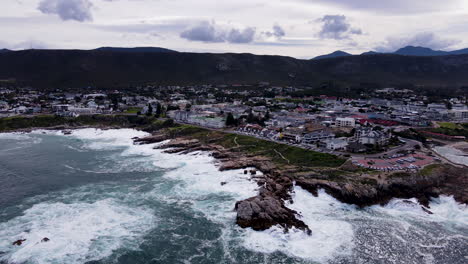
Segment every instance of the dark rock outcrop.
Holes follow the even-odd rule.
[[[12,243],[12,245],[21,246],[24,241],[25,243],[26,239],[20,239]]]
[[[202,142],[186,137],[173,138],[166,144],[157,147],[168,152],[185,154],[196,151],[207,151],[220,162],[219,167],[220,171],[239,169],[244,169],[244,175],[251,174],[251,179],[256,181],[259,187],[258,195],[236,203],[235,208],[237,215],[236,221],[239,226],[256,230],[264,230],[276,225],[283,227],[286,231],[294,227],[305,231],[310,234],[311,230],[304,222],[297,218],[299,214],[285,206],[285,201],[291,201],[290,194],[293,190],[293,180],[299,186],[318,196],[318,190],[323,189],[332,196],[342,202],[363,207],[378,204],[385,204],[394,198],[417,198],[426,213],[432,214],[428,209],[430,198],[442,195],[453,195],[458,202],[467,204],[468,200],[468,179],[465,168],[459,168],[448,165],[441,165],[424,173],[400,173],[378,175],[361,173],[350,163],[338,169],[306,168],[290,165],[279,168],[269,157],[241,152],[237,148],[227,149],[213,142]],[[141,144],[159,142],[171,138],[163,134],[135,140]],[[255,175],[255,170],[261,171],[265,175]],[[246,168],[256,168],[251,170]],[[220,184],[225,185],[225,181]]]
[[[429,175],[423,175],[415,173],[406,175],[403,177],[389,177],[385,181],[378,184],[365,184],[355,181],[350,181],[336,182],[331,180],[321,179],[300,178],[296,179],[296,184],[307,190],[316,196],[318,189],[323,189],[329,194],[344,203],[353,204],[363,207],[378,204],[384,205],[394,198],[400,198],[407,199],[416,197],[421,205],[429,207],[430,198],[442,195],[453,195],[458,202],[467,204],[468,200],[468,178],[464,169],[445,165],[435,170]]]
[[[292,189],[292,181],[286,177],[282,177],[276,181],[267,178],[260,190],[258,195],[242,201],[238,201],[235,206],[235,209],[237,213],[236,223],[243,228],[251,228],[255,230],[265,230],[276,225],[282,226],[286,231],[294,227],[305,231],[311,235],[311,231],[305,223],[297,218],[298,213],[297,212],[286,207],[283,201],[291,199],[289,193]]]
[[[170,138],[165,134],[156,134],[147,137],[139,138],[135,138],[134,140],[134,144],[148,144],[159,143],[168,139]]]

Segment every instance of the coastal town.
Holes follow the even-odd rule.
[[[163,119],[171,119],[180,124],[187,124],[241,135],[245,135],[318,152],[327,153],[351,159],[356,166],[383,171],[417,170],[435,162],[441,162],[441,157],[430,148],[457,142],[465,142],[468,129],[468,101],[466,96],[433,99],[409,89],[386,88],[376,89],[371,93],[366,94],[362,93],[353,97],[339,97],[331,95],[308,95],[308,87],[274,86],[264,82],[253,85],[209,85],[187,86],[147,86],[124,90],[102,90],[88,89],[89,93],[54,90],[38,90],[31,88],[6,87],[0,88],[0,117],[55,115],[63,117],[76,117],[84,115],[133,115],[152,116]]]

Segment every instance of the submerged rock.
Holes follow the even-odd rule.
[[[12,243],[12,245],[21,246],[24,241],[25,243],[26,239],[20,239]]]

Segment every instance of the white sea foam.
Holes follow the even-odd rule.
[[[149,230],[154,227],[154,218],[151,211],[140,208],[133,208],[122,205],[112,199],[106,199],[91,203],[40,203],[25,211],[22,216],[17,217],[5,223],[0,223],[0,251],[8,253],[3,258],[9,262],[16,263],[81,263],[88,261],[101,259],[111,255],[114,250],[123,247],[133,249],[138,247],[141,237]],[[20,239],[27,239],[21,247],[13,246],[12,242]],[[49,242],[40,242],[45,237],[50,238]]]
[[[70,136],[75,137],[86,142],[83,148],[92,150],[110,150],[115,149],[121,147],[128,147],[133,145],[132,137],[141,137],[149,135],[149,134],[145,132],[132,129],[117,129],[105,130],[90,128],[84,129],[73,130]]]
[[[339,220],[341,215],[350,210],[354,210],[354,207],[341,203],[321,190],[318,197],[314,197],[313,195],[299,187],[295,187],[295,191],[293,195],[294,203],[286,205],[301,214],[300,219],[306,223],[312,230],[312,235],[310,236],[300,230],[292,229],[288,233],[284,233],[283,229],[278,227],[273,227],[268,230],[259,232],[258,231],[248,230],[244,238],[244,246],[249,249],[266,253],[272,253],[276,251],[280,251],[288,255],[307,259],[318,262],[323,263],[339,255],[347,255],[351,254],[353,246],[353,229],[351,225],[345,221]]]
[[[435,214],[429,215],[422,210],[420,205],[407,203],[397,199],[393,200],[386,207],[374,206],[364,210],[358,210],[353,206],[341,203],[323,191],[316,197],[299,187],[295,187],[292,204],[287,204],[288,207],[299,212],[303,221],[312,229],[312,237],[299,230],[292,230],[288,233],[277,227],[261,232],[235,227],[234,202],[253,196],[257,193],[257,184],[240,170],[220,172],[215,165],[216,161],[206,153],[194,153],[187,155],[168,154],[153,148],[159,144],[134,145],[131,138],[146,136],[147,133],[129,129],[113,130],[82,129],[73,131],[71,136],[84,142],[83,148],[93,150],[108,150],[123,149],[118,155],[123,159],[118,159],[125,171],[142,160],[150,161],[148,166],[167,169],[163,177],[180,182],[167,194],[160,194],[160,189],[155,187],[152,192],[142,194],[144,198],[171,199],[189,202],[195,210],[202,212],[211,221],[224,224],[222,243],[228,248],[233,239],[237,241],[239,232],[241,242],[244,247],[253,251],[271,253],[279,251],[291,256],[322,263],[326,262],[338,256],[347,256],[353,253],[355,243],[353,219],[376,220],[376,212],[382,217],[401,220],[406,223],[405,218],[421,221],[451,222],[455,225],[468,225],[467,208],[458,204],[451,197],[442,197],[431,201],[431,211]],[[26,211],[23,215],[0,225],[0,237],[12,240],[27,238],[25,246],[21,248],[11,247],[11,241],[0,241],[0,250],[8,253],[6,258],[13,262],[20,262],[34,258],[39,263],[76,263],[103,258],[110,255],[113,250],[123,247],[136,248],[142,235],[150,229],[154,219],[152,213],[143,208],[136,208],[117,203],[112,198],[91,203],[74,203],[70,204],[54,203],[41,203]],[[49,237],[51,241],[44,243],[37,243],[43,237]],[[135,194],[132,199],[137,198],[139,194]]]
[[[393,199],[385,206],[373,206],[368,209],[374,211],[375,211],[386,215],[393,219],[400,219],[436,222],[464,227],[462,226],[468,227],[468,209],[467,205],[457,203],[453,197],[445,196],[441,196],[438,198],[431,199],[429,211],[433,214],[429,214],[423,210],[421,205],[414,198],[405,200],[399,199]]]

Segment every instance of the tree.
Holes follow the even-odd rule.
[[[451,108],[453,107],[451,102],[449,101],[447,101],[446,104],[447,109],[449,110],[453,109]]]
[[[237,123],[233,115],[231,114],[233,113],[228,113],[226,120],[226,126],[236,126],[237,124]]]
[[[152,115],[153,109],[151,105],[152,104],[148,104],[148,108],[146,114],[147,116],[151,116]]]
[[[157,118],[161,117],[162,113],[162,107],[160,103],[157,103],[156,111],[155,116]]]
[[[250,111],[247,117],[247,123],[253,123],[255,122],[255,118],[252,112],[253,111]]]

